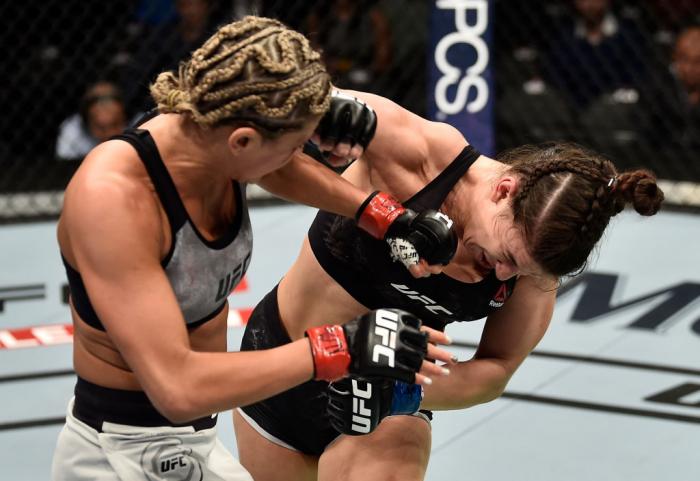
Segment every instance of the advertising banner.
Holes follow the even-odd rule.
[[[468,141],[486,155],[495,155],[495,146],[493,122],[494,112],[494,92],[491,54],[493,38],[493,0],[437,0],[432,5],[428,67],[428,111],[431,119],[446,122],[460,130]]]

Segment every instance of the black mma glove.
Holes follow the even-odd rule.
[[[412,414],[419,409],[423,394],[421,386],[414,384],[407,384],[402,382],[376,378],[370,379],[354,376],[350,376],[330,384],[327,390],[328,398],[327,411],[329,415],[331,425],[340,433],[350,435],[359,435],[372,433],[384,418],[390,415],[405,414]]]
[[[389,378],[410,383],[415,383],[415,375],[420,369],[427,353],[428,335],[420,331],[421,321],[410,313],[397,309],[379,309],[357,317],[343,325],[330,325],[315,327],[307,330],[306,334],[310,342],[315,370],[314,379],[332,381],[339,379],[349,374],[356,374],[361,376]]]
[[[375,134],[377,123],[377,116],[373,109],[360,99],[334,89],[329,109],[321,119],[316,131],[322,141],[335,144],[346,142],[351,145],[360,144],[365,150]]]
[[[341,174],[349,164],[345,165],[334,165],[330,163],[327,157],[313,141],[309,140],[304,143],[303,149],[303,153],[329,168],[335,171],[336,173]]]
[[[416,263],[420,257],[431,265],[441,264],[446,265],[450,262],[457,249],[457,236],[452,227],[452,220],[444,214],[433,210],[428,210],[418,214],[412,210],[404,207],[391,195],[377,190],[365,200],[358,210],[355,217],[359,227],[366,231],[375,238],[387,240],[391,248],[393,260],[401,261],[406,267]]]

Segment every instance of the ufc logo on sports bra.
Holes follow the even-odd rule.
[[[381,338],[381,344],[376,344],[373,349],[372,356],[372,361],[380,365],[380,357],[386,357],[386,365],[394,368],[395,360],[396,334],[398,326],[398,313],[378,309],[375,320],[376,324],[374,333]]]
[[[422,295],[418,292],[411,289],[405,285],[391,283],[390,285],[408,297],[409,299],[416,300],[422,303],[427,310],[434,314],[441,312],[448,315],[452,315],[453,313],[447,309],[440,305],[430,298],[424,295]]]
[[[357,379],[351,379],[352,389],[352,393],[353,397],[352,402],[352,410],[353,412],[351,430],[355,432],[363,434],[368,434],[370,431],[372,411],[365,404],[365,400],[371,399],[372,395],[372,386],[369,382],[361,381],[365,386],[363,389]]]
[[[241,280],[247,269],[251,259],[251,253],[248,253],[242,263],[237,266],[233,271],[227,274],[225,278],[220,279],[216,296],[215,301],[218,302],[227,297]]]

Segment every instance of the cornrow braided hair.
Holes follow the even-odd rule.
[[[161,112],[187,113],[199,126],[210,127],[232,122],[241,122],[259,127],[269,136],[300,128],[310,116],[324,114],[330,105],[331,91],[330,79],[321,61],[320,54],[311,48],[307,38],[276,20],[262,17],[250,16],[223,26],[198,49],[193,52],[189,60],[181,64],[177,73],[163,71],[150,88],[151,94]]]
[[[659,209],[664,197],[653,173],[643,169],[619,173],[611,161],[592,151],[576,144],[563,142],[523,146],[509,151],[499,157],[519,178],[518,188],[512,200],[512,208],[516,225],[522,228],[531,256],[547,272],[558,277],[578,273],[584,269],[589,256],[605,230],[611,218],[623,210],[627,203],[631,203],[639,214],[647,216],[654,215]]]

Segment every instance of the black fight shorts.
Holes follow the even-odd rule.
[[[242,411],[267,433],[305,454],[320,456],[326,448],[339,434],[331,425],[326,411],[327,399],[326,390],[329,383],[321,381],[310,381],[282,393],[257,403],[242,407]],[[277,286],[256,306],[249,319],[242,340],[240,351],[248,351],[273,348],[292,342],[281,323],[277,299]]]

